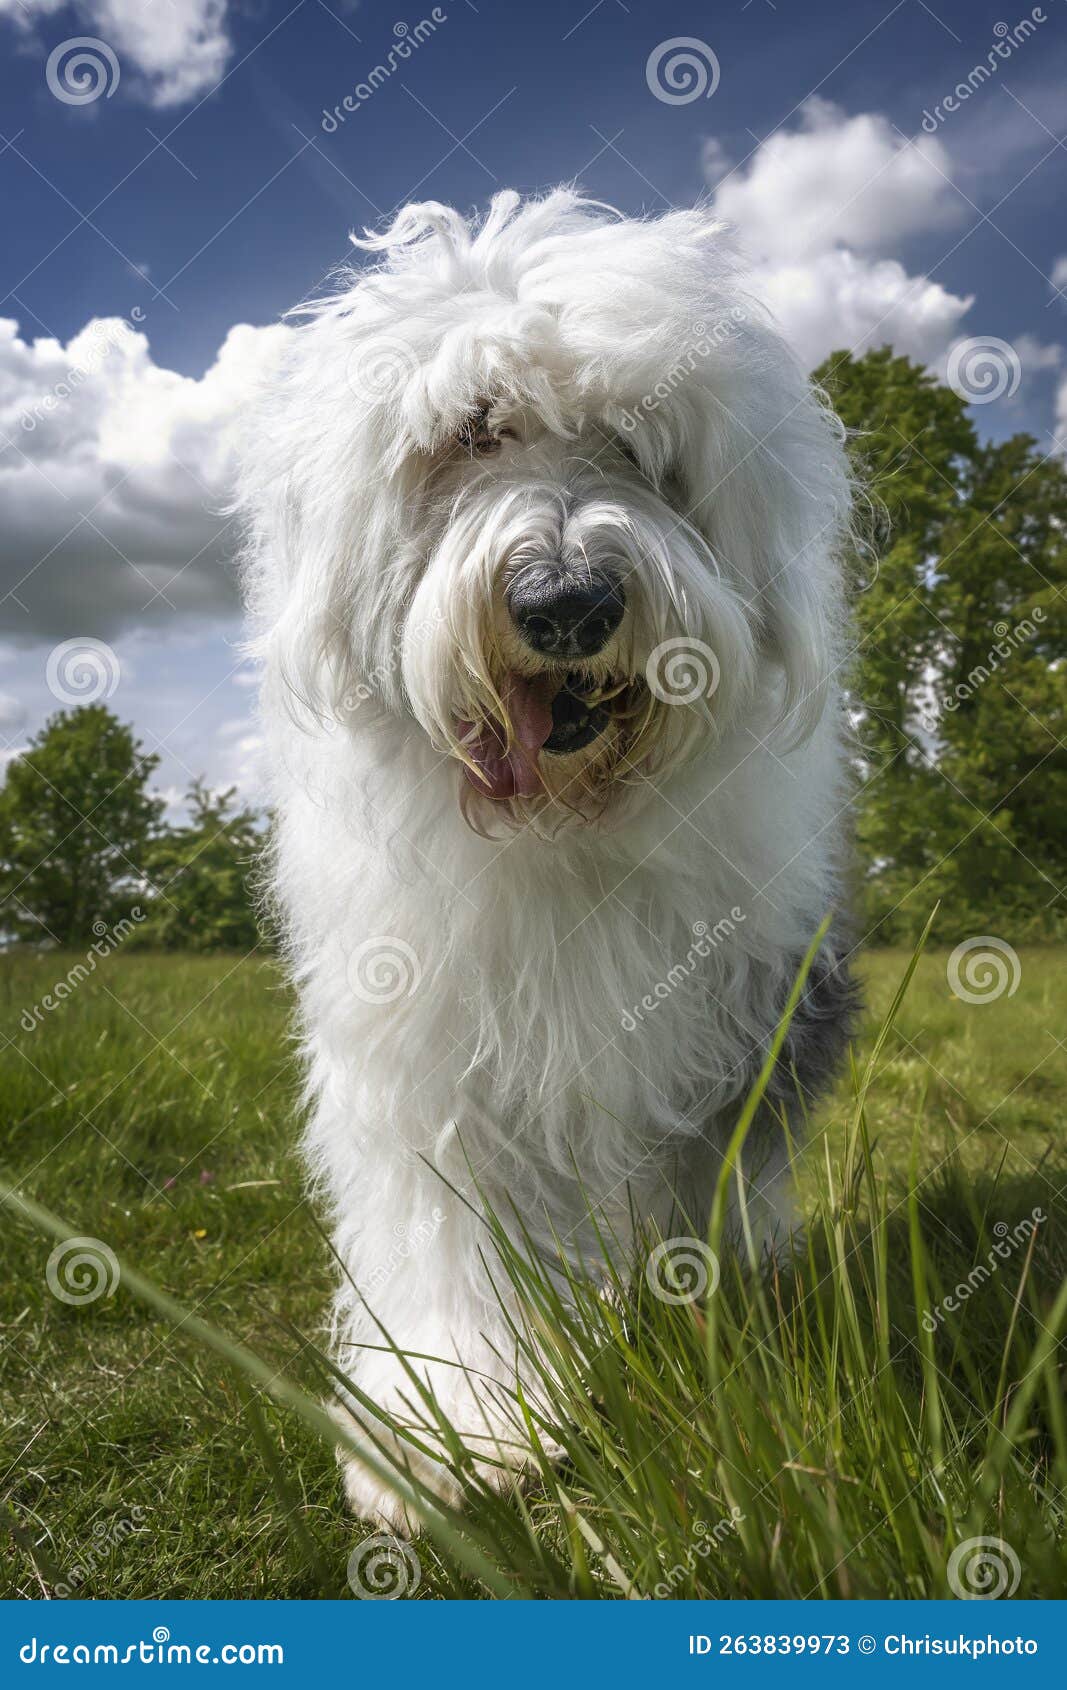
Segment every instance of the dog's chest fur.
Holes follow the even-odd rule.
[[[289,739],[279,765],[301,758],[301,780],[282,795],[279,885],[298,933],[304,1010],[311,1031],[312,1085],[346,1068],[357,1107],[343,1129],[362,1141],[402,1133],[414,1154],[435,1155],[450,1134],[474,1157],[488,1155],[533,1197],[565,1170],[603,1186],[641,1163],[654,1145],[697,1136],[750,1086],[811,933],[837,895],[826,851],[803,850],[805,803],[825,813],[836,764],[835,746],[816,735],[789,778],[757,741],[722,746],[720,778],[706,760],[662,791],[642,792],[624,829],[544,840],[528,833],[486,840],[470,832],[455,804],[457,769],[434,754],[411,725],[368,721],[364,735],[325,735],[310,755],[305,735]],[[376,941],[400,940],[413,955],[411,988],[381,1004],[353,989],[353,957]],[[786,784],[794,819],[783,821]]]

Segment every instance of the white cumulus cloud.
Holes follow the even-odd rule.
[[[0,593],[4,630],[19,640],[84,633],[100,637],[177,612],[213,614],[233,608],[233,588],[227,567],[235,536],[222,511],[228,494],[237,421],[263,369],[291,332],[282,326],[231,328],[211,367],[196,381],[155,363],[146,334],[119,319],[93,320],[65,347],[54,339],[23,340],[15,321],[0,319]]]
[[[233,46],[227,29],[227,0],[117,0],[43,0],[0,0],[0,16],[9,17],[24,36],[44,37],[45,32],[36,27],[57,14],[68,12],[81,29],[89,30],[107,44],[118,57],[121,77],[130,91],[158,109],[191,102],[213,88],[223,76]],[[47,30],[47,49],[60,43]]]
[[[949,346],[959,335],[961,321],[973,302],[973,296],[957,296],[924,276],[911,276],[897,259],[870,259],[845,249],[821,253],[806,261],[757,264],[754,280],[756,291],[771,307],[806,367],[813,367],[833,350],[848,349],[860,353],[885,344],[931,367],[943,360]]]
[[[753,250],[766,258],[802,258],[840,246],[880,252],[897,249],[904,238],[959,223],[965,206],[951,186],[952,164],[941,141],[925,135],[907,143],[881,114],[848,115],[831,102],[815,97],[800,108],[800,128],[775,132],[761,145],[744,167],[720,184],[715,197],[716,210],[739,226]]]
[[[974,297],[954,294],[929,277],[910,274],[897,255],[902,244],[915,237],[956,227],[966,207],[952,187],[953,162],[940,140],[924,135],[909,143],[880,114],[849,115],[830,102],[815,97],[801,108],[799,126],[772,134],[741,167],[713,186],[714,210],[733,224],[754,263],[756,291],[771,305],[803,360],[812,366],[832,350],[848,346],[858,352],[885,343],[928,364],[938,361],[955,338]]]
[[[23,702],[13,695],[0,692],[0,734],[6,735],[21,728],[26,718],[26,711]]]

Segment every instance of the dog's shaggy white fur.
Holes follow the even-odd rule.
[[[743,271],[721,226],[700,208],[635,222],[563,189],[532,201],[500,193],[480,224],[434,202],[407,206],[384,235],[358,243],[381,255],[305,313],[245,458],[240,489],[249,524],[247,580],[259,651],[277,818],[276,889],[300,996],[307,1057],[310,1163],[327,1196],[344,1275],[335,1310],[339,1360],[369,1400],[402,1419],[416,1393],[381,1329],[415,1361],[460,1429],[521,1465],[512,1418],[501,1404],[515,1347],[506,1299],[493,1286],[479,1192],[541,1239],[590,1254],[589,1208],[625,1251],[635,1224],[703,1226],[721,1150],[765,1053],[806,946],[840,896],[844,793],[836,675],[842,643],[841,563],[851,500],[840,429],[764,313],[745,293]],[[837,1060],[849,992],[828,940],[793,1024],[786,1054],[794,1084],[813,1091]],[[388,1488],[350,1459],[349,1500],[362,1514],[403,1518]],[[784,1163],[780,1129],[764,1123],[761,1183]],[[448,1466],[408,1454],[441,1495],[460,1494]]]

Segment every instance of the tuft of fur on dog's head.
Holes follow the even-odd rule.
[[[384,234],[356,242],[377,259],[344,275],[336,292],[306,308],[242,472],[242,499],[251,520],[251,591],[265,647],[298,715],[361,729],[352,698],[407,716],[453,764],[457,793],[475,827],[529,820],[543,829],[620,810],[625,793],[723,731],[761,697],[773,698],[782,742],[801,740],[821,717],[838,647],[840,552],[848,524],[849,488],[840,430],[764,311],[746,295],[743,269],[724,228],[703,208],[634,221],[563,188],[536,200],[501,192],[480,223],[434,202],[407,206]]]

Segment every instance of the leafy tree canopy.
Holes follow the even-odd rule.
[[[199,779],[189,789],[190,818],[188,824],[163,831],[152,843],[148,857],[157,892],[150,919],[139,936],[139,942],[168,949],[185,948],[199,951],[252,950],[262,938],[255,911],[255,874],[265,841],[255,811],[235,806],[236,788],[215,794]]]
[[[962,400],[912,361],[884,349],[859,358],[834,353],[817,374],[847,428],[858,478],[869,494],[868,553],[858,557],[854,612],[855,646],[849,682],[859,741],[857,819],[865,924],[884,940],[912,935],[937,896],[943,900],[941,932],[987,930],[1000,919],[1018,938],[1058,933],[1067,925],[1067,907],[1058,889],[1067,885],[1067,770],[1064,669],[1067,652],[1067,475],[1060,460],[1047,456],[1024,434],[999,444],[980,444]]]
[[[10,761],[0,796],[0,931],[17,937],[80,945],[100,933],[99,923],[112,924],[143,898],[146,886],[145,851],[162,814],[163,803],[149,792],[148,783],[159,758],[145,754],[134,733],[101,704],[56,713],[21,755]]]

